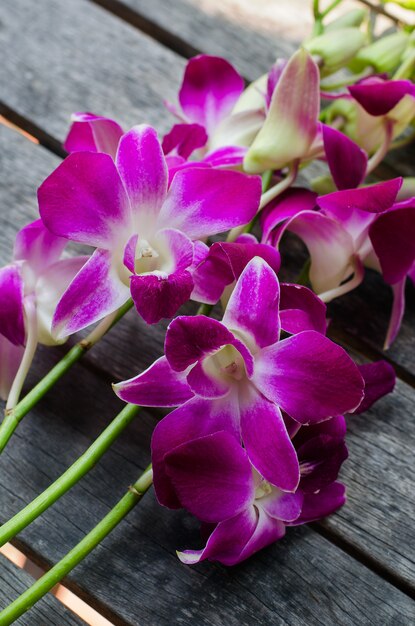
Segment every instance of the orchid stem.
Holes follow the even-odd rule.
[[[127,404],[92,444],[63,474],[36,498],[12,518],[0,527],[0,547],[2,546],[25,528],[51,506],[88,473],[96,464],[113,443],[131,422],[140,410],[139,406]]]
[[[367,166],[365,177],[374,170],[376,169],[386,155],[390,147],[392,141],[393,133],[393,122],[390,120],[385,120],[385,135],[382,143],[377,150],[368,161]]]
[[[151,464],[141,475],[116,505],[74,548],[10,605],[0,613],[0,625],[5,626],[10,625],[27,611],[82,561],[94,548],[100,544],[137,504],[152,484],[153,476]]]
[[[25,312],[27,331],[26,343],[22,360],[12,384],[8,397],[5,410],[7,414],[14,409],[18,402],[20,394],[31,365],[37,348],[37,323],[36,308],[32,299],[28,299],[25,304]]]
[[[203,303],[205,304],[201,304],[196,313],[196,315],[202,315],[209,316],[211,311],[212,311],[214,305],[210,304],[207,304]]]
[[[0,427],[0,453],[3,451],[12,435],[22,419],[44,396],[54,385],[88,350],[92,348],[103,335],[106,334],[133,305],[132,300],[128,300],[125,304],[112,314],[108,316],[84,339],[73,346],[69,351],[46,375],[43,379],[38,382],[32,390],[11,409],[7,410],[3,421]]]
[[[299,161],[297,160],[291,163],[288,174],[285,178],[262,194],[259,210],[263,208],[272,200],[282,193],[291,186],[294,182],[297,176],[299,167]]]

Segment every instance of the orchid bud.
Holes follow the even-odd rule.
[[[345,28],[352,27],[359,27],[363,22],[367,15],[367,11],[364,9],[354,9],[334,20],[324,27],[325,32],[338,31]]]
[[[306,50],[300,49],[291,57],[283,71],[272,96],[268,113],[264,123],[244,159],[244,170],[249,173],[260,173],[270,169],[279,169],[293,161],[302,158],[308,151],[316,135],[319,110],[319,74],[318,67]]]
[[[348,63],[364,45],[366,41],[366,35],[357,28],[348,27],[327,32],[306,42],[305,47],[312,55],[320,57],[322,61],[320,68],[323,76],[333,73]]]
[[[323,175],[313,179],[310,184],[312,190],[319,195],[325,195],[336,191],[336,187],[332,177],[328,175]]]
[[[375,42],[363,48],[357,53],[350,66],[352,71],[359,72],[363,70],[366,66],[372,66],[378,72],[391,72],[398,66],[409,40],[408,35],[403,32],[397,32],[381,38]]]

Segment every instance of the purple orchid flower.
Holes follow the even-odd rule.
[[[246,150],[261,127],[265,116],[265,96],[250,98],[253,88],[248,88],[244,93],[244,81],[237,71],[227,60],[216,56],[200,55],[189,60],[178,95],[180,109],[166,102],[167,108],[182,122],[173,127],[162,143],[167,155],[175,154],[185,159],[196,150],[198,155],[215,165],[227,167],[238,166],[242,163]],[[190,133],[189,124],[192,129]]]
[[[86,112],[78,112],[71,115],[72,122],[71,127],[64,143],[64,147],[69,153],[81,151],[102,152],[110,155],[115,159],[119,141],[124,132],[120,125],[112,119]]]
[[[85,152],[71,154],[42,184],[38,193],[41,217],[48,228],[57,235],[97,248],[63,295],[55,314],[53,324],[56,335],[62,337],[87,326],[119,308],[131,294],[138,312],[149,323],[155,323],[163,317],[171,317],[183,303],[188,300],[193,289],[192,269],[208,251],[198,240],[227,230],[250,221],[257,211],[261,192],[260,179],[237,172],[213,169],[209,167],[184,169],[176,173],[169,189],[167,165],[155,130],[142,124],[124,135],[119,142],[115,163],[108,154]]]
[[[341,465],[347,457],[347,449],[344,443],[345,420],[340,416],[315,427],[303,427],[294,429],[293,441],[299,461],[301,478],[297,490],[293,493],[281,490],[264,479],[251,464],[247,454],[235,437],[226,431],[221,431],[186,442],[169,451],[164,458],[165,468],[180,504],[203,522],[214,526],[204,549],[179,552],[178,556],[184,563],[194,564],[206,559],[219,561],[227,565],[233,565],[242,561],[261,549],[283,537],[287,525],[298,525],[321,518],[337,510],[345,501],[344,486],[335,482]]]
[[[347,292],[354,288],[364,279],[364,264],[377,269],[378,265],[369,236],[369,228],[378,215],[392,208],[403,180],[399,178],[388,181],[357,189],[342,190],[319,197],[307,190],[299,189],[291,189],[265,209],[262,220],[263,232],[263,242],[272,243],[277,246],[285,230],[293,232],[303,240],[309,250],[311,259],[310,274],[310,282],[315,292],[326,302]],[[316,210],[316,202],[321,210]]]
[[[67,241],[52,234],[46,229],[41,220],[37,220],[19,231],[16,238],[13,262],[0,270],[0,396],[4,399],[9,396],[8,409],[17,401],[38,342],[48,346],[58,343],[52,335],[52,319],[54,311],[60,298],[68,285],[85,262],[86,257],[79,257],[64,259],[60,258]]]
[[[149,406],[181,406],[156,427],[153,439],[153,458],[155,470],[155,488],[161,502],[171,504],[172,498],[168,480],[163,478],[163,457],[166,451],[190,438],[189,433],[196,437],[218,430],[227,430],[243,441],[251,463],[264,478],[281,489],[293,492],[297,487],[300,476],[297,458],[282,416],[281,409],[301,424],[316,423],[358,407],[363,397],[364,382],[356,366],[344,350],[314,330],[303,331],[280,341],[279,284],[276,275],[264,260],[256,256],[247,265],[237,282],[221,322],[202,316],[176,318],[170,325],[166,334],[165,355],[139,376],[114,386],[116,393],[126,401]],[[285,471],[276,471],[278,465]]]

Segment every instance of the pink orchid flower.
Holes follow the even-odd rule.
[[[257,211],[261,192],[260,177],[250,177],[241,173],[210,168],[189,168],[176,173],[168,190],[168,168],[155,130],[142,124],[123,135],[119,142],[115,162],[108,154],[85,152],[72,153],[42,184],[38,193],[41,217],[48,228],[59,236],[97,248],[63,295],[55,313],[53,325],[56,336],[61,337],[87,326],[119,308],[131,296],[140,315],[149,323],[155,323],[163,317],[171,317],[190,296],[193,289],[192,269],[206,254],[208,248],[198,240],[249,222]]]
[[[5,399],[9,396],[8,409],[17,401],[23,382],[31,363],[37,344],[53,345],[59,343],[52,335],[52,319],[57,303],[68,285],[85,262],[86,257],[79,257],[60,259],[62,252],[67,243],[65,239],[55,236],[46,229],[41,220],[37,220],[19,231],[16,238],[13,262],[0,270],[0,396]]]
[[[153,439],[153,455],[156,491],[161,502],[171,504],[172,495],[168,480],[163,479],[163,455],[180,442],[184,433],[186,441],[190,431],[196,437],[210,434],[213,430],[227,430],[243,441],[251,463],[264,478],[280,489],[295,491],[300,477],[298,461],[282,416],[281,409],[301,424],[316,423],[358,407],[363,397],[364,381],[356,366],[344,350],[314,330],[303,331],[280,341],[279,283],[275,273],[264,260],[256,256],[248,264],[240,276],[229,300],[222,322],[203,316],[176,318],[170,325],[166,334],[165,355],[139,376],[114,386],[116,393],[126,401],[148,406],[181,406],[156,427]]]
[[[242,561],[261,549],[283,537],[287,525],[298,525],[321,518],[336,511],[345,502],[345,490],[343,485],[335,482],[341,465],[348,455],[344,441],[345,431],[345,419],[341,415],[315,427],[294,428],[292,439],[299,462],[301,479],[295,493],[283,491],[263,478],[252,465],[246,452],[235,437],[226,431],[220,431],[185,442],[169,451],[164,458],[166,471],[180,504],[206,524],[213,526],[205,547],[201,550],[186,550],[177,554],[185,564],[194,564],[206,559],[219,561],[226,565],[233,565]]]

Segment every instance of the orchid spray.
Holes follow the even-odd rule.
[[[323,10],[314,1],[315,29],[307,41],[290,59],[281,59],[246,89],[238,71],[225,59],[201,54],[188,62],[176,103],[166,105],[178,120],[162,139],[145,123],[126,131],[116,121],[91,113],[75,113],[64,147],[71,153],[42,184],[38,193],[40,218],[18,233],[12,262],[0,271],[0,391],[8,400],[6,417],[0,430],[1,450],[20,420],[72,364],[132,306],[148,325],[169,318],[163,355],[144,371],[113,386],[118,396],[128,403],[84,454],[44,492],[0,528],[1,545],[32,522],[87,473],[144,406],[172,408],[156,427],[151,441],[152,462],[115,507],[69,554],[0,615],[3,624],[10,624],[80,562],[123,519],[153,483],[161,506],[186,509],[201,521],[206,543],[199,549],[180,549],[179,558],[189,565],[207,559],[233,566],[283,536],[288,527],[320,519],[344,505],[346,489],[337,476],[348,454],[345,440],[347,419],[394,389],[394,370],[384,361],[357,366],[345,350],[327,337],[326,302],[355,288],[364,278],[365,267],[379,271],[395,293],[387,344],[393,342],[403,316],[405,278],[415,279],[415,200],[408,182],[398,178],[380,183],[366,180],[396,142],[408,141],[415,112],[414,71],[408,34],[400,32],[369,41],[366,10],[354,11],[330,22],[336,0]],[[37,343],[52,345],[95,323],[99,324],[19,403],[18,398]],[[306,285],[282,282],[277,275],[285,263],[278,247],[287,230],[301,238],[311,253]],[[295,185],[303,170],[318,161],[326,174],[306,188]],[[69,257],[65,251],[67,243],[93,246],[92,254]],[[200,303],[197,315],[177,314],[191,300]]]

